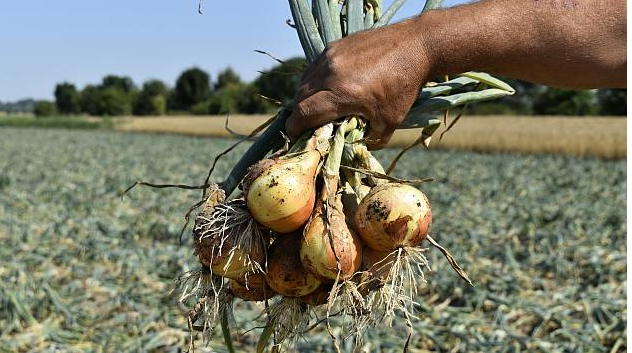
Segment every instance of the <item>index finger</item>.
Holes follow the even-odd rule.
[[[319,91],[304,99],[295,103],[292,113],[286,122],[286,131],[293,142],[300,136],[300,134],[312,128],[318,127],[335,120],[343,116],[350,115],[352,112],[345,111],[338,98],[330,91]]]

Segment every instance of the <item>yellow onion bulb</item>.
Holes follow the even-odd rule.
[[[432,221],[432,213],[428,199],[421,191],[409,185],[393,183],[378,185],[361,201],[355,216],[355,228],[365,245],[376,250],[387,251],[392,251],[401,247],[411,247],[419,245],[426,237]]]
[[[248,274],[252,274],[262,267],[265,262],[265,245],[257,242],[248,247],[246,244],[236,244],[236,237],[228,237],[223,240],[206,238],[201,244],[197,252],[201,263],[206,266],[210,266],[213,272],[223,277],[232,279],[243,280]]]
[[[291,158],[272,160],[264,160],[252,167],[244,180],[244,191],[248,208],[253,216],[258,222],[279,233],[290,233],[302,227],[308,220],[313,210],[315,201],[315,182],[316,174],[322,155],[316,150],[310,150]]]
[[[286,236],[277,237],[268,250],[268,259],[266,276],[268,284],[273,290],[282,295],[288,297],[301,297],[309,294],[318,288],[322,282],[319,279],[302,266],[300,257],[300,253],[301,234],[297,232]]]
[[[322,202],[320,200],[314,214],[305,228],[301,242],[300,255],[303,266],[320,278],[328,280],[344,280],[349,278],[360,269],[362,262],[362,250],[363,246],[358,236],[346,224],[341,201],[337,199],[334,205],[330,205],[328,218]]]
[[[266,283],[265,275],[261,273],[257,274],[254,274],[247,277],[246,281],[242,281],[233,279],[229,280],[230,291],[237,297],[245,301],[263,301],[273,297],[277,294]]]
[[[220,276],[237,279],[243,279],[246,274],[257,272],[263,272],[263,264],[265,263],[266,249],[269,242],[268,236],[251,216],[243,199],[234,199],[227,202],[214,205],[212,209],[206,209],[197,217],[193,232],[195,252],[202,264]]]

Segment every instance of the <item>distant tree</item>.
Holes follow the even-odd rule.
[[[64,82],[56,85],[54,93],[58,112],[62,114],[76,114],[80,113],[81,108],[80,103],[79,93],[74,85],[70,83]]]
[[[208,106],[208,113],[213,114],[225,114],[227,113],[234,114],[238,113],[243,114],[248,114],[265,113],[274,109],[269,103],[258,96],[256,87],[252,84],[240,83],[232,83],[227,85],[220,90],[213,93]]]
[[[56,104],[50,101],[43,100],[37,102],[34,109],[34,112],[37,117],[47,117],[55,114],[57,110],[56,109]]]
[[[294,97],[300,85],[302,73],[307,64],[306,60],[300,57],[296,57],[287,60],[282,64],[276,66],[267,72],[260,75],[254,82],[254,84],[260,94],[280,101],[286,104],[290,103]]]
[[[159,80],[151,80],[146,82],[145,82],[134,103],[134,114],[139,115],[161,115],[166,112],[167,100],[169,90],[163,82]]]
[[[173,105],[172,107],[178,109],[188,109],[195,104],[207,100],[210,96],[211,92],[210,85],[210,76],[204,71],[198,68],[192,68],[185,71],[177,78],[174,90],[174,95],[171,101]]]
[[[554,88],[543,88],[535,95],[533,105],[533,113],[539,115],[561,115],[574,116],[593,115],[597,113],[598,109],[595,95],[593,91],[583,90],[565,90]]]
[[[597,91],[597,97],[599,104],[599,114],[604,115],[627,115],[627,89],[603,89]]]
[[[214,86],[215,91],[220,90],[230,84],[237,84],[242,82],[239,76],[232,68],[229,67],[219,73],[217,77],[217,81]]]
[[[132,106],[130,96],[124,91],[115,87],[110,87],[101,90],[99,97],[97,106],[98,114],[96,115],[105,116],[114,116],[127,115],[131,114]]]
[[[106,75],[102,80],[101,88],[103,89],[112,88],[116,88],[122,90],[125,94],[130,94],[136,91],[136,87],[132,79],[126,76]]]
[[[95,116],[100,114],[99,105],[101,90],[99,87],[92,85],[86,85],[83,89],[80,94],[80,103],[81,111],[84,113]]]

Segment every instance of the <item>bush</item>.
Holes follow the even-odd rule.
[[[38,117],[48,117],[53,115],[57,112],[55,103],[54,103],[50,101],[46,101],[42,100],[44,101],[38,101],[35,106],[34,110],[34,114]]]
[[[104,116],[114,116],[127,115],[131,114],[131,99],[124,91],[118,88],[112,87],[101,90],[98,101],[97,108],[97,115]]]
[[[166,113],[168,89],[162,81],[156,80],[151,80],[144,83],[142,88],[134,104],[134,114],[139,115],[162,115]]]
[[[257,95],[257,90],[252,84],[238,83],[233,83],[226,86],[220,90],[215,92],[211,98],[209,104],[208,112],[212,114],[224,114],[228,113],[235,114],[235,113],[248,114],[265,113],[275,108],[269,103]]]
[[[205,101],[199,102],[190,107],[188,113],[195,115],[205,115],[210,114],[210,107],[211,101],[207,100]]]
[[[60,84],[57,84],[54,92],[57,109],[59,113],[64,114],[78,114],[81,110],[79,93],[74,85],[70,83],[65,82]]]
[[[195,104],[207,100],[210,96],[210,76],[204,71],[198,68],[192,68],[183,72],[177,79],[173,94],[174,94],[173,99],[170,100],[172,106],[169,108],[182,109],[189,109]]]

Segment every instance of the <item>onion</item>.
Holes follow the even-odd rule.
[[[322,283],[316,290],[309,294],[305,296],[299,298],[302,302],[309,305],[316,306],[322,305],[327,303],[332,287],[332,283]]]
[[[218,244],[214,247],[215,251],[211,259],[211,267],[213,272],[223,277],[235,279],[242,279],[250,273],[256,272],[260,270],[260,264],[265,263],[265,251],[264,244],[256,245],[248,249],[240,244],[235,244],[235,238],[228,238],[222,244]]]
[[[267,279],[268,284],[273,290],[282,295],[288,297],[299,297],[307,295],[317,289],[321,282],[318,278],[305,269],[301,263],[300,252],[301,237],[299,232],[288,235],[277,237],[270,247],[268,252]]]
[[[249,213],[244,200],[236,199],[226,203],[215,205],[210,213],[204,212],[197,216],[194,231],[194,236],[196,252],[201,263],[220,276],[235,279],[244,279],[248,273],[263,272],[262,264],[265,264],[266,249],[269,239]]]
[[[385,251],[375,250],[366,246],[363,250],[363,261],[362,268],[369,273],[369,277],[372,279],[378,279],[381,283],[387,280],[389,273],[393,265],[394,253],[390,251]]]
[[[260,273],[248,276],[247,277],[245,282],[232,279],[229,282],[230,289],[235,296],[245,301],[263,301],[273,297],[277,294],[267,285],[265,275]]]
[[[366,245],[376,250],[387,251],[392,251],[402,247],[413,247],[420,244],[426,237],[432,220],[431,209],[427,197],[419,190],[409,185],[392,183],[377,186],[362,200],[355,217],[355,229]]]
[[[325,209],[324,202],[319,200],[316,210],[306,227],[301,242],[300,256],[302,264],[311,272],[321,278],[332,280],[344,280],[349,278],[361,267],[362,259],[362,243],[356,234],[347,226],[340,196],[334,202],[329,204],[329,208]]]
[[[261,161],[251,168],[244,181],[244,192],[249,210],[256,220],[267,227],[279,233],[290,233],[300,228],[309,218],[314,208],[315,196],[315,178],[321,158],[320,152],[316,150],[310,150],[291,158],[281,158],[274,160],[269,159]]]

